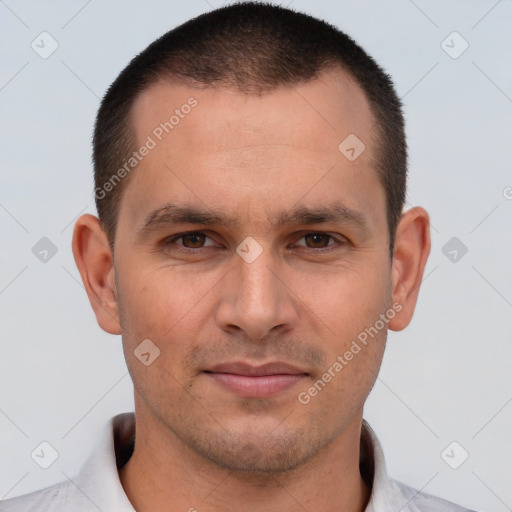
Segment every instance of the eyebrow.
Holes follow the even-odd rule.
[[[144,239],[153,232],[175,224],[222,225],[232,228],[240,226],[240,222],[232,216],[225,212],[199,208],[188,204],[167,203],[151,212],[144,221],[141,228],[137,230],[136,239]],[[286,225],[299,225],[331,223],[349,225],[366,233],[370,232],[370,223],[367,217],[362,213],[349,208],[339,202],[315,207],[298,206],[289,211],[281,210],[271,217],[267,215],[267,219],[273,228]]]

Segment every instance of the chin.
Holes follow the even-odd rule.
[[[195,435],[189,437],[187,444],[197,453],[216,465],[236,473],[258,475],[275,475],[288,472],[304,464],[320,450],[325,443],[305,432],[282,430],[276,425],[272,428],[264,429],[260,428],[257,432],[249,428],[243,432],[223,430],[215,432],[201,432],[195,431]],[[304,439],[308,439],[308,443],[304,443]]]

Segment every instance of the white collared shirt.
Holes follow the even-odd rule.
[[[135,428],[135,413],[124,413],[111,418],[104,430],[99,445],[82,467],[77,477],[25,495],[5,500],[0,502],[0,512],[135,512],[120,482],[117,466],[120,457],[124,464],[132,453]],[[418,491],[388,477],[382,448],[374,432],[367,422],[363,419],[361,445],[362,461],[361,472],[366,472],[371,483],[371,498],[364,512],[474,512],[442,499]],[[124,432],[121,440],[118,432]],[[126,436],[126,432],[132,432],[132,436]]]

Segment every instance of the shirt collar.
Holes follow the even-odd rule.
[[[363,477],[369,484],[371,491],[370,499],[364,512],[376,512],[384,510],[391,501],[390,490],[390,481],[387,472],[383,450],[381,445],[375,433],[367,421],[363,419],[362,422],[360,448],[360,470]]]
[[[122,486],[118,473],[117,462],[127,461],[133,450],[133,442],[135,431],[135,413],[122,413],[111,418],[105,428],[99,442],[94,451],[82,467],[74,482],[81,492],[101,510],[115,510],[121,512],[135,512]]]
[[[122,467],[129,459],[133,451],[135,439],[135,413],[123,413],[111,418],[104,430],[96,449],[83,466],[74,482],[77,487],[101,510],[116,510],[122,512],[135,512],[121,484],[118,472],[118,467]],[[360,470],[363,477],[371,489],[371,496],[365,512],[375,512],[383,510],[390,501],[390,487],[382,448],[375,433],[366,420],[362,419],[360,450]]]

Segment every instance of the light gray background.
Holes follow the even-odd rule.
[[[391,333],[381,373],[366,405],[365,416],[382,440],[390,475],[415,487],[481,511],[498,512],[512,510],[512,235],[512,99],[512,1],[308,1],[294,0],[290,6],[321,17],[347,31],[392,74],[405,105],[410,153],[409,205],[422,205],[431,213],[433,246],[413,323],[402,333]],[[1,68],[0,72],[1,158],[0,220],[2,239],[0,267],[1,348],[0,389],[0,498],[16,496],[74,476],[92,449],[109,417],[133,408],[132,387],[121,352],[121,338],[103,333],[96,323],[72,257],[70,245],[73,222],[81,212],[94,212],[90,140],[99,98],[130,58],[161,34],[193,16],[223,4],[219,1],[156,2],[72,1],[48,2],[0,0]],[[60,455],[49,469],[41,469],[29,455],[41,441],[48,441]],[[33,40],[44,30],[57,39],[60,48],[46,60],[30,48]],[[450,468],[440,454],[455,439],[470,455],[458,469]],[[458,59],[451,58],[440,45],[455,30],[470,44]],[[59,248],[57,254],[44,264],[30,250],[45,235]],[[468,253],[454,263],[443,253],[441,248],[455,235],[468,247]],[[460,49],[460,41],[447,44]]]

